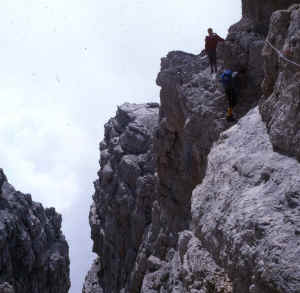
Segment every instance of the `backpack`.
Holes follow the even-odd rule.
[[[234,73],[230,70],[225,70],[223,74],[221,76],[221,81],[225,89],[228,89],[232,88],[233,83],[233,79],[232,74]]]

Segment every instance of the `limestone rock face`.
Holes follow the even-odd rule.
[[[263,85],[264,94],[264,98],[261,103],[260,109],[263,119],[266,123],[273,146],[275,150],[288,155],[293,156],[300,160],[300,131],[299,127],[300,121],[300,66],[288,62],[285,58],[300,64],[300,25],[299,21],[300,15],[300,4],[292,6],[290,9],[275,12],[272,16],[270,26],[270,30],[267,38],[274,47],[283,54],[284,58],[280,58],[277,52],[268,44],[265,45],[263,52],[265,60],[265,77]]]
[[[139,105],[127,103],[119,107],[115,118],[111,119],[105,126],[105,139],[100,143],[101,157],[101,168],[99,172],[99,178],[95,183],[94,203],[91,208],[90,217],[90,222],[92,230],[92,238],[94,242],[94,252],[98,254],[100,268],[97,274],[99,280],[96,291],[88,284],[92,278],[88,277],[83,292],[102,292],[101,287],[104,292],[119,292],[129,284],[129,276],[133,268],[136,258],[138,249],[145,231],[151,222],[151,211],[156,192],[155,157],[153,150],[154,133],[158,123],[158,104],[153,103]]]
[[[204,177],[207,165],[207,156],[213,144],[218,138],[220,133],[232,125],[225,120],[228,103],[217,79],[212,78],[206,62],[199,56],[178,52],[172,52],[162,59],[161,70],[156,81],[161,88],[160,98],[161,102],[159,127],[156,144],[157,158],[159,204],[163,220],[167,225],[163,235],[170,235],[186,229],[190,221],[190,201],[192,190]],[[241,91],[235,113],[237,119],[246,114],[248,110],[256,104],[255,99],[247,96],[246,92]],[[171,247],[177,242],[177,238],[170,237]]]
[[[163,260],[154,256],[150,256],[147,260],[147,264],[148,268],[144,278],[141,290],[139,292],[143,293],[166,292],[187,293],[191,292],[195,293],[202,292],[228,293],[232,292],[232,284],[227,275],[221,267],[217,265],[212,257],[206,249],[204,249],[198,238],[190,231],[186,230],[179,233],[179,238],[177,248],[177,250],[171,249],[168,254],[168,257]]]
[[[172,218],[173,232],[185,229],[190,217],[190,195],[194,187],[204,175],[206,164],[206,157],[212,144],[217,138],[220,132],[226,128],[225,118],[226,108],[226,100],[222,91],[218,88],[216,80],[212,80],[205,60],[198,56],[181,52],[171,52],[161,61],[161,70],[156,81],[161,88],[160,96],[161,104],[160,108],[159,127],[156,144],[158,157],[157,164],[159,180],[160,204],[169,214],[165,222],[169,223]]]
[[[82,293],[103,293],[103,289],[100,287],[100,283],[98,275],[99,274],[101,270],[100,261],[99,259],[96,259],[93,264],[91,268],[86,277],[83,288]]]
[[[239,123],[223,133],[209,154],[207,172],[202,184],[194,190],[192,202],[192,230],[201,242],[203,247],[207,249],[228,274],[233,284],[233,292],[270,293],[294,293],[299,292],[300,284],[300,234],[299,230],[300,226],[300,164],[293,159],[274,152],[265,126],[257,108],[256,108],[239,121]]]
[[[155,138],[155,148],[157,159],[157,172],[158,176],[157,189],[157,200],[153,203],[151,224],[140,245],[135,265],[131,275],[131,286],[127,292],[135,293],[140,292],[161,292],[160,290],[179,292],[198,292],[193,290],[212,290],[230,292],[232,286],[225,273],[215,262],[213,258],[197,241],[193,236],[182,237],[189,240],[180,241],[181,231],[188,231],[191,220],[191,194],[195,186],[203,180],[207,166],[207,156],[214,142],[218,140],[220,133],[232,125],[225,120],[225,115],[227,108],[227,101],[216,80],[211,77],[206,61],[199,56],[180,52],[170,52],[167,57],[162,59],[160,72],[156,81],[161,87],[161,101],[158,132]],[[254,102],[241,92],[241,99],[244,103],[238,103],[236,110],[237,119],[246,114]],[[179,258],[178,246],[185,242],[183,250],[191,254],[187,259],[200,259],[197,265],[193,264],[187,269],[183,259]],[[209,269],[201,263],[209,263]],[[196,251],[195,246],[199,247],[199,252]],[[199,281],[199,275],[204,276]],[[197,279],[197,283],[191,280]]]
[[[244,72],[244,94],[249,100],[252,96],[253,103],[257,102],[261,95],[261,90],[260,86],[263,79],[263,70],[262,66],[263,62],[263,58],[261,52],[264,45],[264,35],[254,32],[249,28],[250,24],[249,19],[242,19],[240,22],[234,25],[229,29],[229,33],[227,37],[226,42],[219,47],[219,54],[224,61],[224,67],[236,71]]]
[[[237,121],[230,123],[226,121],[227,100],[216,78],[211,76],[206,57],[177,51],[171,52],[161,60],[161,69],[156,82],[161,88],[159,114],[157,105],[150,104],[140,105],[125,104],[118,109],[117,115],[106,124],[105,139],[100,145],[101,155],[101,169],[95,187],[94,203],[91,208],[90,219],[94,249],[100,260],[99,266],[93,268],[89,274],[83,292],[126,293],[299,293],[299,217],[299,164],[296,160],[274,152],[270,140],[274,143],[268,117],[279,120],[280,114],[275,112],[279,103],[270,104],[267,98],[261,101],[260,110],[256,107],[261,97],[261,83],[265,77],[263,92],[267,97],[271,95],[277,81],[282,77],[282,85],[286,91],[293,85],[288,103],[283,105],[284,113],[280,121],[296,116],[296,110],[290,115],[288,110],[297,105],[293,101],[299,96],[296,87],[296,71],[290,72],[265,48],[262,56],[267,27],[262,16],[267,17],[277,8],[288,8],[289,1],[272,1],[274,2],[243,1],[243,19],[231,27],[226,42],[219,47],[219,69],[243,70],[242,87],[234,114]],[[281,27],[280,35],[274,28],[274,37],[278,43],[297,39],[299,19],[297,5],[288,10],[274,13],[286,17],[278,23],[274,21],[274,27]],[[284,135],[296,133],[297,120],[290,119],[288,127],[293,130]],[[299,53],[297,42],[289,41],[295,44],[294,57]],[[295,153],[300,150],[299,146],[289,143]],[[263,57],[268,67],[264,78]]]
[[[268,32],[268,28],[271,15],[274,11],[288,8],[291,4],[299,3],[299,0],[267,0],[263,1],[255,0],[242,0],[242,13],[244,18],[247,18],[252,21],[254,30],[266,33]]]
[[[179,52],[172,52],[162,59],[161,70],[156,81],[161,88],[160,98],[161,102],[160,111],[160,121],[156,147],[158,158],[157,163],[160,187],[158,191],[176,205],[189,209],[190,205],[188,199],[190,193],[195,185],[200,182],[205,173],[207,155],[213,143],[218,137],[221,132],[232,125],[225,120],[225,116],[228,105],[227,100],[217,78],[212,78],[206,63],[200,56]],[[237,119],[245,114],[252,107],[256,104],[255,99],[248,97],[243,90],[239,97],[235,112]],[[178,206],[175,211],[178,213]]]
[[[261,52],[264,46],[264,41],[269,29],[270,17],[274,11],[281,9],[287,9],[292,4],[300,2],[299,0],[267,0],[263,1],[255,0],[242,0],[242,19],[237,23],[230,27],[228,36],[225,43],[219,47],[219,54],[224,61],[224,67],[237,71],[245,71],[245,75],[247,96],[250,96],[257,101],[260,97],[262,93],[260,87],[264,77],[264,73],[262,65],[264,61]]]
[[[67,293],[70,287],[68,245],[61,231],[61,225],[62,219],[60,215],[55,212],[54,208],[44,209],[40,203],[33,202],[30,194],[24,194],[15,190],[13,186],[9,184],[2,170],[0,170],[0,249],[0,292],[5,293]]]

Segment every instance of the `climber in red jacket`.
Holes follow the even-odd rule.
[[[217,70],[217,55],[216,51],[218,42],[224,42],[224,39],[219,36],[215,33],[213,32],[212,28],[209,28],[208,31],[208,36],[206,36],[205,43],[205,49],[207,56],[208,56],[211,69],[211,73],[215,72],[216,74]]]

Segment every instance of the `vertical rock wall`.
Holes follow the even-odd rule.
[[[138,249],[145,231],[151,222],[151,211],[156,192],[155,157],[153,150],[153,142],[154,132],[158,122],[158,104],[152,104],[137,105],[133,104],[125,104],[119,107],[115,118],[111,119],[105,126],[105,139],[100,143],[101,157],[101,168],[99,172],[99,178],[95,183],[95,193],[93,197],[94,201],[90,214],[90,222],[92,230],[92,238],[94,242],[94,252],[100,256],[98,273],[99,286],[106,293],[119,292],[129,284],[129,277],[134,265]],[[84,292],[98,292],[89,285],[85,284]]]
[[[267,38],[270,44],[265,44],[263,52],[265,60],[264,67],[265,73],[265,77],[263,85],[264,95],[260,105],[260,109],[263,118],[266,123],[274,149],[289,156],[293,156],[300,160],[300,127],[300,64],[300,5],[296,4],[287,10],[282,10],[274,13],[271,19],[270,30]],[[279,54],[284,54],[281,58]]]
[[[244,18],[247,18],[253,22],[253,26],[254,30],[259,31],[265,34],[268,32],[268,28],[271,15],[274,11],[279,10],[286,9],[293,4],[299,3],[299,0],[267,0],[263,1],[255,0],[242,0],[242,13]]]
[[[242,88],[235,111],[236,119],[243,119],[236,125],[225,120],[227,101],[217,81],[211,77],[206,60],[200,56],[177,51],[169,53],[162,61],[157,83],[161,87],[159,117],[153,111],[153,105],[125,105],[119,108],[117,115],[106,126],[105,140],[101,145],[101,169],[95,185],[96,190],[90,216],[94,249],[100,259],[100,264],[93,268],[88,277],[83,292],[126,293],[205,293],[297,293],[299,275],[295,269],[300,264],[298,246],[298,181],[296,175],[299,167],[297,162],[273,152],[268,135],[257,109],[251,110],[257,105],[262,93],[270,95],[278,76],[284,77],[284,85],[288,90],[291,85],[291,98],[298,99],[297,83],[292,82],[298,73],[278,75],[278,66],[272,54],[265,48],[264,57],[261,53],[268,28],[267,18],[278,8],[287,8],[290,1],[243,1],[243,19],[231,27],[225,43],[219,47],[219,69],[228,68],[243,71]],[[270,38],[294,43],[293,56],[297,59],[298,5],[289,10],[276,13],[285,17],[277,28],[284,32],[280,34],[271,25]],[[281,115],[271,115],[277,104],[271,105],[266,98],[259,107],[274,145],[268,118],[277,119]],[[293,129],[289,135],[297,133],[296,126],[298,122],[290,118],[297,117],[294,110],[285,112]],[[263,57],[271,69],[263,70]],[[295,143],[293,151],[298,152],[300,145]],[[149,161],[152,168],[140,167]],[[95,274],[95,287],[89,285]],[[288,270],[284,273],[284,264],[290,263]],[[259,86],[265,77],[263,92]],[[146,114],[154,124],[144,120]],[[147,195],[146,200],[141,201],[143,193]],[[281,234],[276,239],[276,230]]]

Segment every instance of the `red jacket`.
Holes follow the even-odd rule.
[[[216,50],[218,42],[222,42],[225,40],[216,34],[214,33],[213,32],[212,36],[206,36],[205,43],[205,50],[208,51]]]

